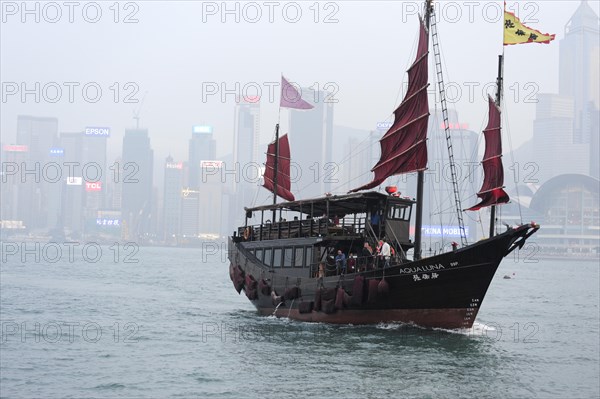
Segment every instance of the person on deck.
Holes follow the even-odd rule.
[[[383,243],[381,247],[381,255],[383,259],[384,263],[384,268],[390,267],[391,249],[390,244],[383,240],[382,239]]]
[[[342,274],[346,274],[346,266],[347,268],[346,257],[344,253],[343,253],[341,249],[339,249],[335,258],[337,272]]]
[[[385,268],[389,266],[391,255],[391,248],[389,244],[384,240],[380,240],[377,247],[377,252],[378,268]]]

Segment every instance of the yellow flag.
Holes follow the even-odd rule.
[[[546,43],[546,44],[555,39],[555,34],[544,34],[537,30],[528,27],[522,23],[516,15],[505,10],[504,15],[504,45],[510,45],[528,43]]]

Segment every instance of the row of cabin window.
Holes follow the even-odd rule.
[[[257,259],[267,266],[276,268],[283,267],[306,267],[310,266],[312,258],[312,247],[286,247],[284,248],[255,249],[254,253]]]

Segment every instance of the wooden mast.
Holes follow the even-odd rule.
[[[415,227],[415,238],[413,259],[417,260],[421,259],[422,249],[421,250],[422,232],[423,199],[424,175],[424,171],[422,170],[417,172],[417,191],[416,196],[417,202],[416,206]],[[433,0],[426,0],[425,5],[425,21],[427,29],[427,33],[429,34],[431,12]]]
[[[503,62],[504,60],[503,55],[499,55],[498,71],[497,84],[497,90],[495,102],[497,107],[500,108],[501,104],[502,91],[503,81]],[[496,206],[492,205],[490,209],[490,221],[489,238],[494,237],[495,233]],[[501,125],[501,119],[500,122]]]
[[[276,205],[277,201],[277,184],[278,168],[279,146],[279,123],[276,124],[275,139],[275,144],[274,165],[273,188],[273,205]],[[276,210],[274,207],[272,214],[272,223],[276,223]]]

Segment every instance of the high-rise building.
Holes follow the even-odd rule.
[[[242,170],[245,165],[258,161],[260,130],[260,106],[258,97],[254,97],[249,99],[244,99],[236,105],[235,110],[234,125],[235,129],[234,136],[234,161]]]
[[[337,167],[332,164],[333,132],[333,103],[328,101],[329,92],[317,91],[307,88],[302,88],[302,98],[310,102],[314,101],[314,108],[309,110],[290,110],[289,127],[289,137],[292,162],[298,166],[300,175],[292,185],[292,191],[299,199],[321,196],[330,191],[332,186],[331,175]]]
[[[84,178],[85,199],[84,200],[84,222],[88,231],[96,230],[99,234],[105,230],[105,225],[99,225],[97,222],[99,218],[99,211],[106,210],[106,188],[107,180],[113,179],[117,176],[113,171],[107,168],[107,141],[110,136],[110,129],[105,127],[87,127],[82,133],[81,150],[83,166],[85,171]],[[112,231],[113,227],[111,224],[110,228]]]
[[[197,238],[199,234],[199,201],[200,191],[191,189],[186,187],[181,190],[181,225],[180,230],[182,237],[181,243],[189,242],[191,238]]]
[[[213,138],[211,126],[207,126],[197,125],[192,128],[192,137],[189,143],[189,186],[196,189],[200,186],[201,174],[200,165],[202,160],[214,160],[216,157],[216,142]]]
[[[198,235],[220,236],[222,232],[222,217],[223,187],[221,169],[223,165],[222,161],[212,160],[203,160],[201,163],[201,177],[200,190],[201,194],[198,203]]]
[[[27,159],[20,172],[25,181],[22,185],[20,192],[17,206],[19,219],[24,221],[27,228],[34,229],[52,229],[59,226],[61,184],[55,180],[57,169],[62,175],[62,169],[60,164],[56,167],[57,162],[53,155],[52,149],[56,147],[58,139],[58,122],[56,118],[25,116],[19,115],[17,121],[17,144],[28,146]]]
[[[599,81],[600,67],[599,63],[600,41],[599,19],[587,2],[583,0],[565,27],[565,36],[560,42],[559,79],[559,94],[539,94],[534,124],[533,145],[535,149],[536,167],[539,185],[560,174],[571,173],[589,175],[598,174],[598,147],[592,144],[599,142],[600,131],[594,128],[594,121],[598,119],[600,100],[600,88],[590,83]],[[561,162],[557,162],[558,156]]]
[[[565,26],[565,36],[560,42],[559,95],[573,99],[574,113],[574,126],[573,137],[574,143],[590,143],[589,107],[590,103],[594,103],[596,110],[600,105],[600,90],[598,86],[600,71],[599,61],[600,41],[599,19],[586,0],[583,0],[576,11]]]
[[[183,164],[180,162],[175,162],[171,156],[168,156],[165,161],[164,170],[163,212],[162,235],[162,239],[168,243],[175,242],[181,231],[181,210],[183,182]]]
[[[598,177],[600,165],[598,158],[598,145],[600,133],[594,125],[600,114],[600,36],[599,19],[586,0],[583,0],[565,27],[565,36],[560,42],[560,60],[559,95],[572,99],[573,103],[572,140],[574,144],[588,144],[588,169],[583,173]]]
[[[225,181],[228,192],[233,193],[230,203],[230,223],[237,226],[243,222],[244,215],[240,211],[245,206],[250,206],[254,200],[258,187],[258,180],[263,161],[259,157],[260,121],[260,106],[258,97],[245,98],[235,106],[234,121],[234,137],[233,166],[227,169],[235,169],[236,173]]]
[[[19,199],[23,197],[24,184],[21,183],[21,176],[20,169],[28,158],[28,147],[25,145],[3,144],[0,156],[0,161],[2,166],[0,176],[0,220],[2,223],[2,229],[23,229],[25,225],[19,214]]]
[[[131,239],[150,232],[150,217],[152,209],[153,151],[150,146],[150,141],[147,129],[126,129],[123,141],[123,158],[122,193],[122,218]]]
[[[65,163],[71,163],[79,167],[73,167],[73,173],[69,177],[69,170],[61,183],[62,187],[62,206],[61,211],[63,228],[71,235],[77,236],[84,231],[84,217],[83,208],[85,191],[82,170],[83,163],[82,142],[84,137],[81,131],[76,133],[60,133],[60,142],[64,152],[64,158]]]

